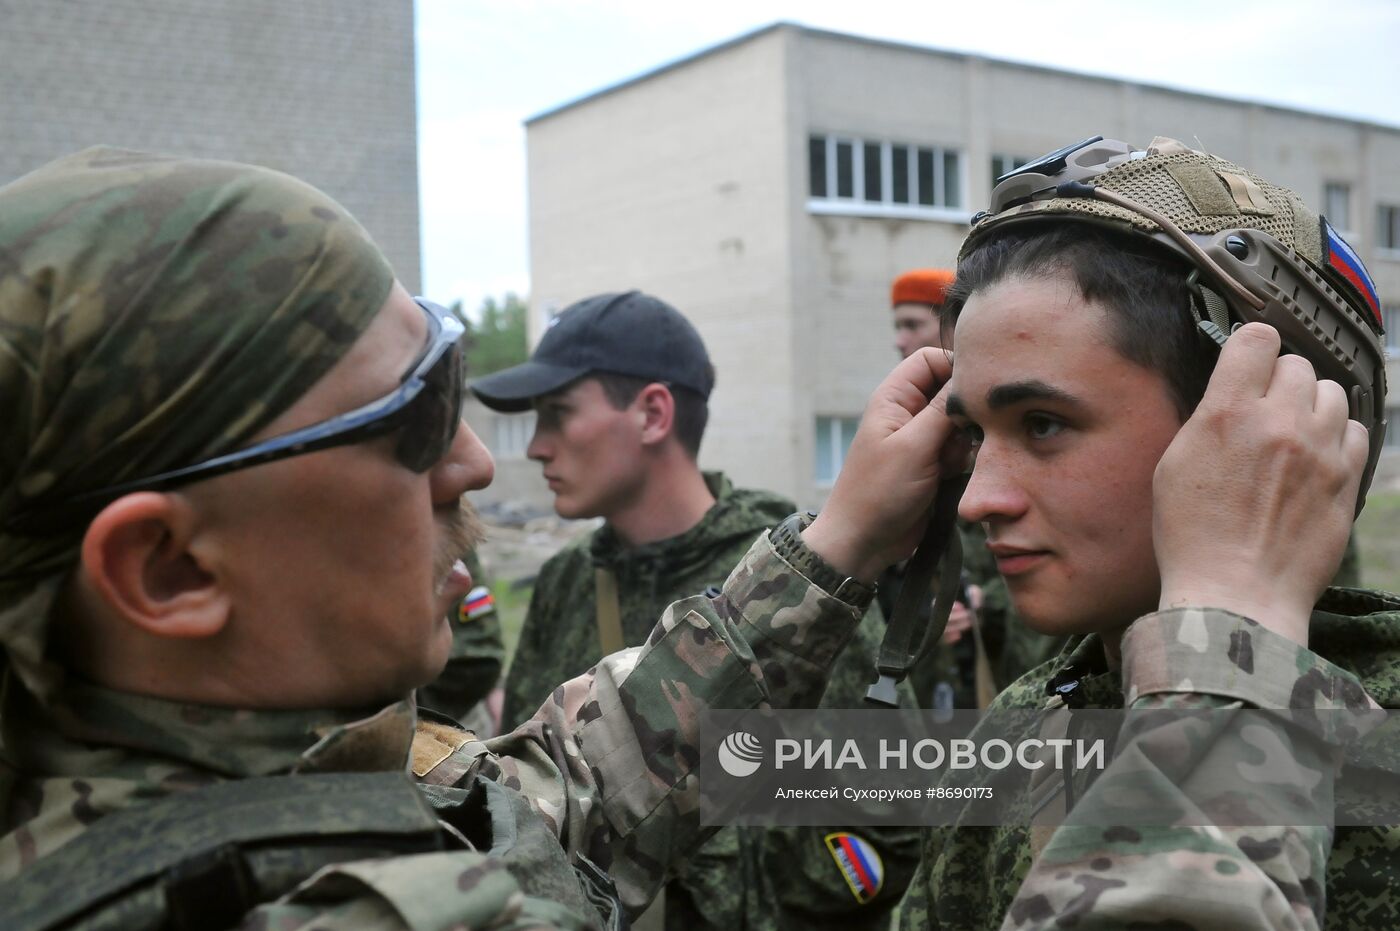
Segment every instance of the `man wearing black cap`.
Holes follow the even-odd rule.
[[[505,688],[503,723],[508,730],[528,718],[561,682],[583,673],[605,655],[645,642],[659,612],[672,601],[721,585],[756,536],[794,511],[793,503],[768,492],[734,488],[721,473],[702,473],[696,462],[715,373],[698,332],[677,310],[654,297],[634,291],[586,298],[565,310],[546,332],[529,362],[482,379],[472,387],[480,400],[497,411],[537,411],[538,423],[527,454],[541,463],[561,517],[604,517],[605,525],[568,546],[542,566]],[[774,830],[731,829],[707,845],[666,892],[666,925],[673,928],[802,926],[883,927],[915,864],[907,831],[862,832],[850,842],[873,847],[884,865],[876,888],[848,882],[821,829]],[[878,644],[879,620],[868,616],[836,665],[822,705],[860,708]]]

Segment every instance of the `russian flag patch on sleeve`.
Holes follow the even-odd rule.
[[[853,833],[837,832],[824,836],[825,844],[852,893],[860,904],[866,904],[873,900],[883,886],[884,874],[883,863],[878,853],[871,844]]]
[[[461,623],[468,623],[494,611],[494,598],[487,586],[476,586],[460,601],[456,619]]]
[[[1370,310],[1375,328],[1379,331],[1384,326],[1376,287],[1360,258],[1345,240],[1339,235],[1326,218],[1321,217],[1322,240],[1327,264],[1352,285],[1360,293]]]

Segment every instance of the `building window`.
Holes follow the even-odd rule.
[[[1029,162],[1029,158],[1004,154],[994,154],[991,159],[991,175],[992,183],[994,187],[1000,177],[1024,166]]]
[[[1339,231],[1353,231],[1350,217],[1351,197],[1351,187],[1349,183],[1335,182],[1326,182],[1324,190],[1324,207],[1323,214],[1333,227]]]
[[[959,210],[964,204],[961,154],[959,150],[897,142],[813,134],[808,138],[809,199],[828,207],[847,201],[855,213],[907,212],[910,207]]]
[[[815,481],[820,485],[833,485],[842,466],[847,452],[854,438],[860,418],[818,415],[816,419],[815,444]]]
[[[1400,358],[1400,304],[1382,305],[1382,321],[1385,332],[1383,337],[1385,350],[1388,357],[1395,358]]]
[[[827,147],[825,139],[818,137],[810,137],[808,146],[810,188],[811,196],[815,198],[824,198],[828,196],[827,177]]]
[[[865,142],[862,147],[863,157],[864,198],[868,202],[881,202],[886,199],[883,187],[882,156],[882,146],[878,143]]]
[[[1400,407],[1392,406],[1387,408],[1387,418],[1388,425],[1383,442],[1383,449],[1390,451],[1400,451]]]
[[[1400,207],[1392,205],[1379,205],[1377,209],[1377,232],[1376,247],[1382,249],[1400,250]]]
[[[890,149],[891,153],[891,200],[898,204],[911,204],[910,192],[912,188],[911,179],[910,147],[906,145],[892,145]]]
[[[848,141],[837,141],[831,140],[828,147],[835,149],[835,157],[834,161],[836,178],[835,188],[837,197],[844,198],[853,198],[855,189],[854,154],[855,150],[853,144]]]
[[[518,414],[502,415],[495,417],[494,434],[495,442],[491,452],[498,459],[523,459],[535,429],[536,417],[534,411]]]

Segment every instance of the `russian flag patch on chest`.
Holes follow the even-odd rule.
[[[858,902],[865,904],[873,900],[883,886],[884,870],[881,858],[872,845],[857,835],[847,832],[837,832],[824,836],[825,843],[839,870]]]
[[[456,619],[461,623],[467,623],[493,611],[494,607],[494,599],[488,587],[484,586],[476,586],[460,601]]]

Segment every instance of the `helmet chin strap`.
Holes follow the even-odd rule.
[[[965,474],[943,480],[937,493],[928,526],[916,552],[910,559],[892,616],[888,621],[876,664],[878,679],[867,691],[866,702],[895,709],[899,706],[896,686],[907,677],[909,671],[941,638],[960,587],[962,560],[961,542],[956,530],[957,508],[968,479]],[[932,615],[915,650],[915,637],[919,635],[919,622],[929,601],[935,570],[939,573],[939,585]]]

